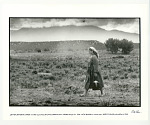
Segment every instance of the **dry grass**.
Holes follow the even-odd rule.
[[[52,53],[47,52],[35,53],[12,53],[10,61],[10,105],[13,106],[140,106],[140,97],[139,74],[139,51],[135,50],[129,55],[123,55],[122,54],[123,58],[119,58],[120,54],[112,55],[103,50],[104,51],[99,51],[100,56],[99,63],[101,70],[102,75],[104,79],[105,93],[104,97],[100,97],[100,91],[89,91],[88,97],[80,97],[84,90],[84,80],[89,56],[87,51],[68,51],[64,51]],[[45,75],[49,73],[51,75]]]

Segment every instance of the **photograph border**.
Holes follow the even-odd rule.
[[[150,65],[149,67],[150,60],[149,56],[150,50],[150,18],[149,14],[150,10],[150,0],[99,0],[64,0],[60,1],[58,0],[54,1],[50,0],[33,0],[27,1],[23,0],[19,1],[17,0],[13,1],[5,0],[0,0],[0,13],[1,17],[0,22],[0,41],[1,39],[0,46],[1,47],[0,51],[2,59],[0,62],[1,70],[1,78],[0,80],[2,84],[0,93],[1,100],[0,107],[1,111],[0,116],[0,124],[9,125],[35,125],[33,124],[39,125],[43,124],[46,125],[53,124],[60,125],[58,124],[67,125],[71,125],[84,124],[88,125],[92,124],[97,125],[101,124],[112,125],[150,125],[150,101],[149,97],[150,93],[150,84],[149,86],[150,78],[149,76],[150,72]],[[70,107],[37,107],[39,108],[33,107],[10,107],[9,104],[9,61],[9,47],[8,43],[9,39],[8,27],[9,17],[28,16],[54,16],[85,16],[95,16],[99,15],[96,10],[102,10],[101,15],[105,17],[105,15],[110,16],[122,16],[123,12],[127,16],[136,16],[141,18],[140,23],[141,21],[141,40],[142,40],[140,53],[142,57],[140,61],[142,63],[140,68],[141,82],[141,107],[122,107],[111,108],[106,107],[106,108],[95,107],[83,108],[85,107],[78,108],[74,107],[68,108]],[[71,116],[61,117],[57,116],[49,117],[45,116],[45,117],[38,116],[38,117],[21,116],[17,116],[11,117],[10,114],[25,113],[43,113],[43,111],[46,113],[61,112],[65,113],[70,112],[82,112],[87,113],[88,111],[92,113],[99,112],[109,112],[113,113],[115,112],[119,113],[121,108],[121,113],[127,112],[130,114],[127,116],[122,116],[118,117],[117,115],[112,118],[112,116],[98,117],[97,116],[91,117],[82,116],[80,117]],[[108,13],[105,6],[108,7],[108,4],[111,9],[113,8],[115,12]],[[54,11],[57,7],[64,8],[60,13]],[[140,113],[131,113],[131,110],[140,111]],[[80,12],[73,9],[75,8],[79,8]],[[72,9],[70,14],[70,10],[68,13],[68,8]],[[103,10],[106,10],[107,13],[103,13]],[[95,12],[97,13],[89,13],[87,12]],[[85,8],[82,11],[81,7]],[[47,10],[50,11],[50,13],[47,13]],[[120,8],[122,10],[117,10]],[[100,7],[99,9],[96,7]]]

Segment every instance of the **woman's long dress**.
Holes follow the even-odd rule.
[[[102,78],[98,65],[98,60],[96,56],[94,54],[90,59],[89,63],[88,64],[88,68],[86,77],[86,81],[85,88],[86,90],[90,89],[97,90],[101,90],[104,86]],[[98,82],[95,82],[96,81]]]

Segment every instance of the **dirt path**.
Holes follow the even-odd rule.
[[[21,106],[98,106],[102,107],[117,106],[138,106],[139,104],[139,99],[137,94],[133,92],[125,92],[117,91],[113,89],[112,85],[107,85],[106,83],[105,88],[105,94],[102,98],[100,95],[100,93],[101,92],[97,91],[90,90],[87,96],[88,97],[81,97],[80,94],[67,94],[61,93],[55,94],[51,91],[46,91],[45,88],[31,89],[17,89],[13,95],[10,99],[11,104],[10,105],[16,106],[20,105]]]

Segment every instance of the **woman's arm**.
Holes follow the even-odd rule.
[[[98,60],[96,56],[93,56],[92,59],[94,71],[94,73],[97,73],[98,71]]]
[[[93,65],[93,57],[91,57],[89,63],[88,64],[87,73],[90,73],[92,65]]]

